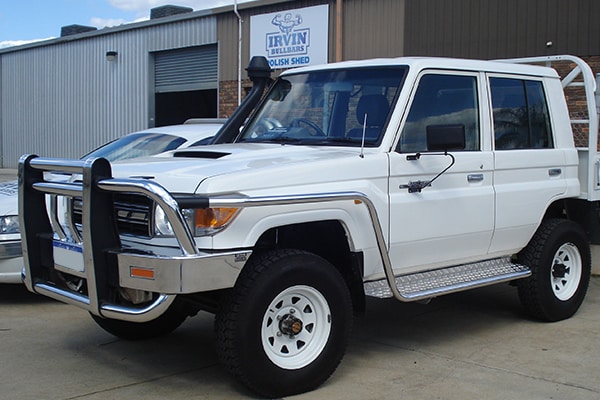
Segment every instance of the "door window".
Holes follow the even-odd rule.
[[[398,150],[403,153],[422,152],[428,151],[426,139],[427,128],[430,127],[450,125],[454,126],[458,125],[464,127],[465,137],[465,150],[480,150],[479,131],[479,121],[477,95],[477,81],[475,76],[438,74],[426,74],[420,80],[406,122],[402,131]]]
[[[490,78],[494,124],[495,147],[497,150],[553,148],[553,141],[548,110],[546,103],[542,82],[508,78],[495,78]]]

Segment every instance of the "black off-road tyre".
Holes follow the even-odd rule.
[[[216,316],[215,323],[218,355],[221,362],[236,378],[254,392],[271,398],[287,396],[312,390],[322,384],[336,369],[344,355],[350,335],[353,317],[350,294],[342,276],[329,262],[311,253],[295,250],[278,250],[266,253],[250,260],[243,269],[230,296]]]
[[[104,318],[90,314],[95,322],[102,328],[109,333],[122,339],[135,341],[151,339],[167,335],[180,326],[188,316],[185,312],[181,311],[172,305],[162,315],[155,319],[150,321],[141,323]]]
[[[529,278],[518,280],[517,285],[520,300],[529,313],[534,317],[540,320],[552,322],[569,318],[576,313],[583,301],[588,287],[591,271],[591,256],[589,243],[585,234],[579,225],[571,221],[563,219],[548,219],[542,223],[526,248],[519,253],[518,258],[519,262],[531,268],[532,274]]]

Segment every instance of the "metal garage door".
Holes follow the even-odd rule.
[[[176,92],[194,90],[216,89],[218,86],[218,65],[217,44],[203,46],[186,48],[155,53],[155,93]]]

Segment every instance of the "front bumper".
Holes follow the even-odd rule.
[[[22,253],[22,247],[21,240],[8,240],[6,241],[0,241],[0,260],[8,259],[12,258],[21,257]]]
[[[21,271],[23,267],[22,250],[21,239],[15,240],[0,240],[0,283],[22,283],[21,275]]]
[[[129,253],[123,253],[117,254],[119,277],[119,286],[129,288],[153,292],[172,294],[178,294],[193,293],[233,287],[241,269],[251,253],[250,251],[240,251],[215,254],[200,254],[193,256],[170,257],[152,256]]]

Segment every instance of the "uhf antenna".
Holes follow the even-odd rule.
[[[367,119],[367,113],[365,113],[364,116],[363,126],[362,135],[361,145],[360,158],[364,158],[364,145],[366,133]]]

